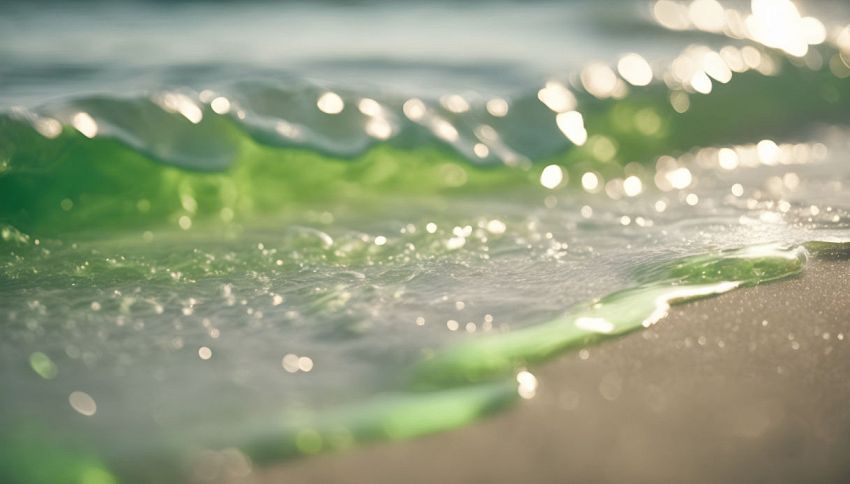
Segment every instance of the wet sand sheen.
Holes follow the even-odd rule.
[[[845,459],[850,448],[850,389],[846,376],[850,370],[850,264],[845,261],[812,260],[803,275],[788,281],[748,288],[674,308],[669,316],[651,329],[570,354],[534,370],[541,384],[537,397],[518,408],[467,428],[406,442],[385,443],[337,455],[328,455],[255,470],[249,482],[372,482],[734,482],[838,482],[850,477],[850,463]]]

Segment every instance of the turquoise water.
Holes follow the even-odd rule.
[[[659,323],[669,305],[797,275],[812,257],[846,257],[850,238],[846,113],[850,100],[847,11],[841,4],[800,5],[798,12],[731,3],[720,17],[712,1],[694,9],[671,2],[622,2],[616,8],[574,3],[391,6],[191,4],[52,5],[42,11],[10,4],[0,49],[4,62],[0,135],[0,322],[2,448],[0,474],[13,482],[112,482],[239,477],[257,465],[382,439],[402,439],[467,424],[535,394],[534,366],[566,351]]]

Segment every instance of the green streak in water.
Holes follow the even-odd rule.
[[[96,453],[90,450],[80,450],[78,442],[57,441],[57,436],[45,427],[29,425],[11,429],[4,429],[0,441],[0,478],[4,483],[15,484],[53,484],[57,483],[78,484],[115,484],[118,480],[104,463],[98,458]]]
[[[550,321],[527,328],[486,338],[475,339],[439,354],[416,370],[414,379],[422,385],[449,384],[498,377],[528,364],[540,362],[570,349],[587,345],[610,337],[624,334],[655,323],[664,316],[671,305],[722,293],[736,288],[784,278],[800,273],[804,268],[807,252],[801,247],[789,249],[775,246],[764,246],[744,249],[713,255],[702,255],[678,260],[672,263],[644,268],[636,276],[639,286],[614,293],[600,299],[583,303]]]
[[[94,229],[146,228],[166,224],[174,226],[182,215],[215,222],[244,221],[263,213],[315,209],[323,204],[357,203],[365,209],[386,203],[387,195],[420,196],[470,194],[535,183],[536,171],[501,166],[483,167],[469,163],[448,147],[428,144],[409,149],[381,143],[353,159],[343,159],[300,148],[279,148],[263,145],[227,118],[208,116],[202,127],[204,135],[233,149],[233,164],[221,172],[194,172],[156,161],[143,149],[134,149],[117,140],[100,137],[88,140],[68,126],[56,140],[45,139],[26,123],[0,116],[0,223],[7,223],[37,237]],[[606,176],[621,176],[622,165],[634,161],[652,163],[659,155],[680,153],[696,146],[743,142],[762,136],[776,137],[793,136],[810,123],[846,121],[850,84],[832,75],[827,66],[815,71],[777,58],[780,73],[769,77],[755,72],[739,73],[727,84],[716,83],[711,95],[690,95],[690,110],[680,115],[671,108],[668,89],[661,84],[632,89],[625,99],[604,101],[579,93],[580,106],[590,137],[586,145],[533,161],[556,163],[579,170],[596,169]],[[522,122],[509,117],[495,124],[510,146],[512,133],[534,129],[559,138],[551,113],[541,104],[530,113],[547,124],[526,128]],[[823,56],[827,58],[834,53],[824,46]]]
[[[380,395],[362,404],[305,416],[281,415],[279,419],[223,423],[207,429],[208,434],[174,435],[158,450],[157,465],[148,468],[113,466],[111,471],[132,481],[142,481],[165,473],[164,468],[179,468],[192,458],[188,449],[202,447],[237,447],[258,463],[309,454],[340,450],[369,441],[405,439],[465,425],[518,401],[515,373],[527,365],[539,363],[572,349],[631,332],[655,323],[663,317],[671,305],[726,292],[736,288],[786,278],[801,273],[811,252],[833,257],[850,255],[850,243],[843,241],[819,241],[796,247],[762,246],[684,258],[673,262],[641,268],[635,276],[636,286],[576,306],[557,318],[525,329],[473,339],[437,353],[414,368],[406,385],[397,393]],[[28,482],[49,482],[56,473],[75,477],[76,482],[112,483],[110,473],[88,454],[77,454],[57,445],[53,448],[34,444],[33,436],[41,433],[19,433],[3,435],[0,456],[2,474]],[[90,475],[102,480],[85,481]]]

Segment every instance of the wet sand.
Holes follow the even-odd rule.
[[[745,289],[672,309],[671,314],[651,329],[564,356],[533,370],[541,383],[537,396],[509,411],[466,428],[404,442],[382,443],[335,455],[326,455],[255,469],[248,483],[320,483],[343,482],[371,483],[668,482],[850,482],[850,264],[846,261],[812,261],[804,275],[791,280]]]

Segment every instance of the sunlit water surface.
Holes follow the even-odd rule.
[[[669,301],[797,274],[807,259],[847,242],[850,204],[846,114],[850,97],[850,31],[841,23],[849,13],[839,2],[794,6],[786,1],[724,4],[702,0],[690,4],[625,2],[613,8],[592,2],[553,4],[389,5],[98,4],[56,5],[44,11],[10,4],[0,35],[3,113],[0,121],[0,214],[2,218],[0,380],[0,424],[5,429],[0,471],[32,482],[70,475],[82,483],[186,473],[199,479],[243,474],[255,462],[346,447],[363,440],[407,437],[466,423],[519,397],[532,398],[538,382],[525,367],[561,350],[654,323]],[[570,327],[560,344],[547,333],[554,322]],[[682,273],[665,269],[682,260]]]

